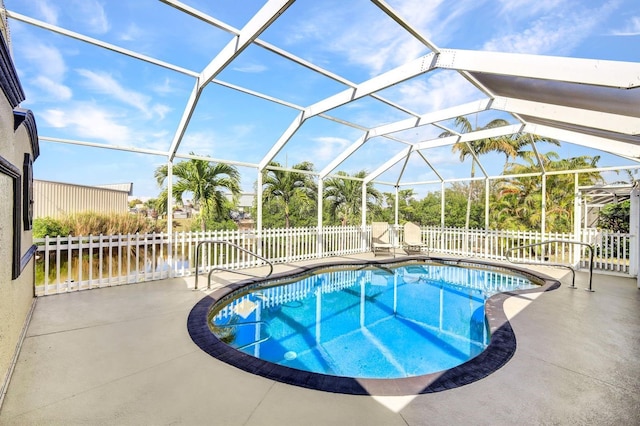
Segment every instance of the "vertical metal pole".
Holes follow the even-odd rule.
[[[578,184],[578,180],[579,174],[575,172],[574,177],[574,215],[573,219],[574,221],[573,225],[574,235],[573,237],[575,241],[581,241],[580,235],[581,225],[581,220],[582,214],[581,210],[582,206],[582,199]],[[585,217],[585,223],[586,221],[586,215]]]
[[[580,223],[579,219],[580,216],[576,216],[576,212],[579,215],[580,208],[580,204],[579,179],[579,174],[574,172],[574,210],[576,210],[574,213],[574,223],[573,229],[574,233],[573,237],[574,241],[581,241],[580,230]],[[582,247],[574,244],[572,247],[572,251],[571,264],[575,265],[580,262],[580,254],[582,250]]]
[[[259,167],[257,170],[257,213],[256,211],[257,219],[256,229],[257,235],[257,245],[256,250],[259,255],[263,256],[262,243],[262,229],[263,197],[263,176],[262,171]]]
[[[484,242],[484,256],[487,257],[489,256],[489,222],[490,224],[489,218],[490,208],[489,210],[490,194],[489,195],[490,188],[489,179],[485,177],[485,226],[484,235],[485,235]]]
[[[169,266],[169,278],[172,278],[174,275],[174,267],[172,254],[174,250],[173,249],[173,201],[172,193],[173,183],[173,161],[169,160],[167,166],[167,223],[168,245],[169,248],[167,261]]]
[[[322,178],[319,177],[318,181],[317,204],[317,249],[316,247],[317,256],[315,257],[321,258],[323,255],[323,187],[324,183]]]
[[[441,197],[440,222],[441,228],[445,228],[445,184],[443,180],[441,183]]]
[[[629,232],[630,236],[629,249],[629,274],[632,276],[637,275],[637,287],[640,288],[640,272],[639,268],[640,256],[640,189],[636,183],[630,194],[630,221]]]
[[[545,240],[546,224],[546,174],[543,173],[541,177],[541,231],[542,239]]]
[[[366,197],[367,193],[366,188],[366,183],[362,180],[362,193],[361,198],[362,196],[361,211],[361,236],[362,234],[361,243],[361,252],[365,252],[367,248],[366,227],[366,215],[367,211],[366,202]]]
[[[394,219],[394,223],[397,227],[399,223],[399,188],[396,184],[395,188],[395,200]]]
[[[490,208],[489,210],[490,198],[490,193],[489,195],[490,188],[489,179],[485,177],[485,231],[488,231],[489,227],[489,216]]]
[[[441,252],[444,252],[445,246],[445,238],[444,234],[445,222],[445,184],[443,180],[441,183],[441,195],[440,218],[440,225],[441,229],[440,238],[440,248]]]

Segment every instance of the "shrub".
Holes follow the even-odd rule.
[[[126,234],[145,233],[160,232],[162,229],[157,223],[147,218],[126,213],[118,214],[112,214],[89,212],[82,212],[67,216],[62,221],[68,228],[71,234],[76,236],[85,235],[107,235]]]
[[[49,217],[45,217],[43,218],[38,218],[34,219],[33,224],[33,238],[43,238],[47,236],[53,237],[58,236],[68,236],[71,232],[70,228],[61,220],[56,219]]]

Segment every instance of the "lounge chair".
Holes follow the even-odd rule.
[[[384,222],[373,222],[371,226],[371,234],[372,238],[371,247],[375,257],[379,254],[393,254],[395,257],[395,247],[391,241],[391,236],[390,227],[388,223]]]
[[[428,254],[428,245],[422,242],[422,232],[419,226],[411,222],[404,223],[404,232],[403,247],[407,254],[420,254],[426,249]]]

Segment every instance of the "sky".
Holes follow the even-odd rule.
[[[40,137],[168,152],[196,79],[192,77],[9,18],[14,61],[27,99],[20,105],[34,112]],[[456,1],[390,0],[389,4],[416,29],[439,48],[484,50],[640,62],[640,1],[634,0],[463,0]],[[215,78],[226,85],[211,83],[203,90],[177,153],[192,153],[244,164],[258,164],[298,114],[298,110],[239,92],[225,85],[241,86],[303,108],[344,90],[346,86],[287,60],[259,46],[251,45]],[[410,36],[368,0],[297,0],[258,38],[289,52],[357,84],[430,52],[428,48]],[[7,10],[196,72],[201,72],[233,36],[157,0],[4,0]],[[87,185],[132,182],[135,197],[156,197],[160,190],[154,178],[154,169],[166,163],[167,157],[40,140],[41,155],[34,164],[34,178]],[[383,97],[422,114],[486,97],[453,71],[437,70],[378,92]],[[361,136],[364,131],[315,116],[305,122],[274,160],[288,166],[310,160],[319,171]],[[406,114],[375,99],[367,97],[327,112],[331,116],[366,128],[408,118]],[[266,2],[254,0],[183,0],[187,4],[240,30]],[[405,146],[383,138],[373,138],[337,169],[352,173],[362,170],[373,171]],[[470,162],[463,163],[447,146],[427,150],[426,155],[444,179],[469,176]],[[614,156],[565,143],[560,147],[540,145],[541,152],[556,151],[562,156],[601,155],[599,166],[634,164]],[[402,182],[435,181],[436,174],[412,157]],[[410,141],[438,137],[439,129],[432,127],[404,132],[401,136]],[[239,166],[244,191],[253,192],[257,176],[256,168]],[[499,174],[504,164],[504,156],[490,154],[481,161],[490,174]],[[495,118],[506,118],[494,112],[484,112],[468,118],[481,126]],[[380,176],[381,182],[395,181],[402,163]],[[609,181],[623,180],[626,176],[608,173]],[[416,192],[440,189],[426,184]]]

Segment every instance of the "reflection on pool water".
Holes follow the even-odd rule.
[[[343,267],[302,277],[297,280],[277,281],[257,286],[214,306],[209,316],[209,326],[216,336],[236,349],[270,362],[298,369],[331,375],[361,378],[400,378],[428,374],[457,366],[479,354],[488,344],[490,339],[484,313],[484,301],[497,292],[527,289],[537,287],[529,279],[511,273],[441,264],[419,263],[405,263],[392,266]]]

